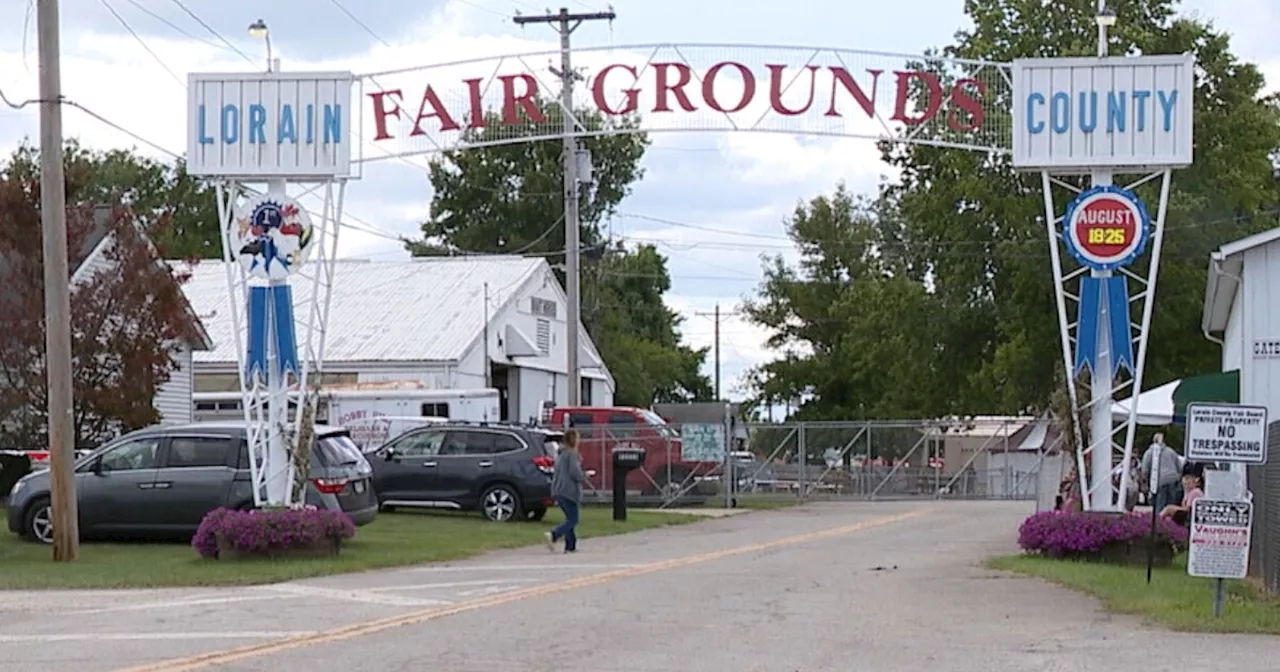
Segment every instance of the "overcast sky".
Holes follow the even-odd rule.
[[[185,150],[187,72],[247,71],[266,62],[264,43],[247,36],[246,25],[261,17],[271,26],[273,46],[285,69],[344,69],[364,73],[555,48],[555,34],[546,26],[516,27],[511,15],[542,13],[548,6],[528,0],[362,0],[271,0],[62,0],[64,91],[69,98],[169,151]],[[615,236],[657,244],[669,258],[675,286],[668,303],[687,316],[686,337],[697,346],[711,344],[711,318],[696,315],[720,303],[727,314],[760,280],[758,255],[789,250],[781,222],[799,200],[830,191],[839,180],[868,194],[887,169],[876,161],[870,141],[783,135],[708,132],[658,135],[645,160],[647,175],[610,226]],[[614,0],[618,21],[584,25],[574,36],[575,46],[606,48],[596,59],[628,60],[641,53],[614,50],[623,45],[660,42],[719,42],[822,46],[909,54],[945,44],[964,23],[961,0],[905,0],[899,3],[798,0],[783,4],[758,0]],[[345,256],[387,259],[403,254],[392,236],[416,233],[430,201],[430,189],[419,159],[369,163],[360,181],[350,186],[347,207],[353,227],[343,231]],[[1233,34],[1236,54],[1263,65],[1273,84],[1280,83],[1280,5],[1273,0],[1192,0],[1183,4]],[[7,4],[0,25],[0,88],[11,101],[37,97],[33,2]],[[730,314],[722,327],[723,371],[728,390],[744,369],[768,359],[761,334]],[[164,154],[71,108],[65,116],[66,133],[96,148],[135,146],[156,157]],[[38,137],[35,110],[0,110],[0,140],[8,152],[25,137]],[[593,0],[572,0],[571,11],[603,10],[607,4]],[[805,53],[778,51],[772,58],[806,59]],[[545,59],[529,66],[545,70]]]

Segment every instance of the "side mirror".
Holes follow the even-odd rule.
[[[394,459],[396,451],[393,447],[389,447],[383,450],[383,457],[385,461],[391,461]]]
[[[103,467],[103,463],[100,457],[92,462],[90,468],[91,473],[100,476],[104,475],[105,471]]]

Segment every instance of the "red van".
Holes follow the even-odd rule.
[[[704,478],[714,475],[721,466],[719,462],[687,461],[681,458],[681,440],[678,430],[652,411],[633,407],[554,407],[544,417],[544,422],[557,429],[572,427],[580,433],[580,450],[584,470],[593,471],[588,477],[589,486],[604,493],[611,493],[613,485],[611,461],[611,450],[616,447],[634,446],[645,449],[644,467],[628,474],[626,489],[648,495],[673,496],[679,494],[694,494],[699,492],[698,485]]]

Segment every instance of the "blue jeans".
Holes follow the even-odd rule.
[[[565,497],[556,497],[557,503],[564,513],[565,522],[555,528],[551,531],[553,542],[563,538],[565,542],[564,551],[569,552],[576,552],[576,537],[575,528],[579,521],[579,503]]]

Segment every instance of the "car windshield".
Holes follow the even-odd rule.
[[[322,436],[317,440],[314,454],[321,465],[330,467],[358,465],[363,458],[359,448],[347,434],[330,434]]]
[[[666,422],[662,417],[648,410],[641,409],[639,412],[640,417],[649,425],[656,428],[665,436],[669,438],[678,438],[679,434],[677,430]]]

